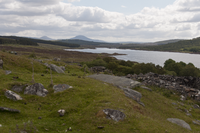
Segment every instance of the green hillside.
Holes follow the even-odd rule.
[[[145,46],[131,45],[133,46],[129,45],[125,45],[118,48],[128,48],[132,49],[145,50],[158,51],[162,51],[179,52],[187,52],[196,53],[200,53],[200,38],[193,38],[195,39],[188,40],[184,40],[172,43],[160,45],[152,46]]]
[[[131,133],[129,132],[144,133],[148,132],[151,133],[186,133],[199,132],[200,126],[193,124],[192,120],[199,119],[200,110],[192,107],[193,104],[198,103],[189,99],[183,102],[179,100],[179,96],[174,92],[168,90],[155,87],[151,87],[152,92],[138,87],[134,89],[138,91],[143,95],[141,101],[145,104],[145,108],[131,99],[125,96],[124,92],[111,84],[106,83],[89,78],[86,76],[93,73],[84,73],[83,68],[74,63],[66,63],[63,58],[59,61],[53,61],[52,56],[47,59],[40,55],[39,51],[35,51],[34,61],[30,55],[14,55],[7,52],[9,51],[0,51],[0,58],[2,58],[4,62],[3,69],[0,69],[0,106],[20,110],[20,113],[13,113],[5,111],[0,111],[0,123],[3,127],[0,127],[0,132],[4,133],[15,132],[19,132],[23,130],[31,130],[28,132],[51,133],[59,132],[64,133],[69,127],[73,128],[71,132],[96,133],[104,132],[111,133]],[[32,62],[33,62],[35,83],[41,83],[49,92],[46,97],[41,97],[19,93],[24,100],[18,101],[13,101],[5,97],[4,93],[7,89],[11,90],[12,86],[26,84],[31,85],[34,83],[31,83],[33,74]],[[54,93],[51,85],[51,77],[50,70],[45,66],[37,61],[35,60],[38,59],[43,60],[43,63],[52,63],[61,66],[66,66],[65,74],[61,74],[54,72],[52,73],[53,85],[62,84],[67,84],[74,87],[59,93]],[[101,115],[101,110],[108,109],[106,108],[121,110],[126,116],[125,120],[117,122],[108,119]],[[167,118],[178,118],[187,122],[191,126],[192,131],[186,129],[178,126],[167,121]],[[66,109],[66,114],[62,117],[59,116],[58,111],[60,109]],[[184,111],[185,109],[190,110],[191,116],[187,116]],[[5,74],[5,70],[9,70],[13,72],[8,75]],[[103,129],[98,129],[97,126],[103,126]],[[176,103],[177,105],[171,104]]]

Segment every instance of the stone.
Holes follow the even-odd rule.
[[[30,86],[27,86],[25,89],[24,94],[27,94],[40,96],[45,97],[46,96],[48,92],[41,83],[36,83]]]
[[[193,108],[198,109],[200,109],[200,106],[198,104],[194,104],[193,107]]]
[[[3,69],[3,61],[4,60],[0,59],[0,69]]]
[[[133,79],[130,79],[123,77],[116,76],[103,74],[96,74],[92,75],[88,76],[88,77],[98,80],[108,83],[110,83],[116,86],[120,86],[125,87],[133,88],[137,86],[140,86],[141,84],[140,82],[132,80]]]
[[[142,86],[140,87],[149,91],[151,91],[153,90],[145,86]]]
[[[186,100],[185,96],[181,95],[180,98],[181,101],[185,101]]]
[[[49,66],[50,66],[52,70],[58,73],[65,73],[62,69],[54,64],[50,64]]]
[[[200,122],[198,121],[193,121],[193,124],[198,125],[200,126]]]
[[[8,75],[12,73],[12,71],[6,70],[5,69],[5,74]]]
[[[0,126],[1,127],[2,127],[1,123]]]
[[[19,93],[22,92],[23,92],[23,91],[26,86],[27,85],[16,85],[14,86],[13,86],[11,90]]]
[[[60,109],[59,111],[58,109],[59,116],[64,116],[65,112],[65,110],[64,109]]]
[[[123,90],[126,96],[138,102],[140,102],[140,100],[142,96],[143,95],[139,92],[132,89],[121,87],[119,85],[119,88]]]
[[[125,118],[125,114],[122,112],[118,110],[108,109],[104,109],[103,111],[106,115],[107,117],[105,118],[111,119],[117,122],[120,121],[124,120]]]
[[[54,93],[61,92],[67,89],[72,88],[73,88],[73,87],[66,84],[57,84],[59,85],[55,85],[53,86],[54,92]]]
[[[60,67],[64,72],[66,70],[65,66],[60,66]]]
[[[189,124],[182,120],[177,118],[168,118],[167,120],[170,122],[178,125],[189,130],[191,130],[191,128]]]
[[[0,111],[6,111],[16,113],[20,113],[20,111],[16,109],[9,108],[5,107],[0,107]]]
[[[54,58],[54,61],[60,61],[62,59],[58,58]]]
[[[21,96],[9,90],[8,89],[5,93],[5,96],[10,99],[15,101],[22,100]]]

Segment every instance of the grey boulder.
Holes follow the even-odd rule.
[[[103,111],[106,115],[108,119],[111,119],[116,121],[117,122],[121,120],[124,120],[125,116],[126,115],[122,112],[118,110],[108,109],[104,109]]]
[[[22,100],[21,96],[9,90],[8,89],[5,93],[5,96],[9,99],[16,101],[18,100]]]
[[[58,73],[65,73],[62,69],[61,67],[54,65],[56,64],[51,64],[48,66],[50,66],[52,70]]]
[[[189,130],[191,130],[191,128],[189,124],[182,120],[177,118],[168,118],[167,120],[170,122],[178,125]]]
[[[55,85],[53,86],[54,92],[54,93],[61,92],[67,89],[72,88],[73,88],[73,87],[66,84],[57,84],[59,85]]]
[[[20,111],[16,109],[9,108],[5,107],[0,107],[0,111],[5,111],[17,113],[20,113]]]
[[[45,97],[46,96],[48,92],[41,83],[36,83],[32,85],[25,88],[24,94],[27,94],[40,96]]]

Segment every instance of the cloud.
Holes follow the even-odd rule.
[[[80,0],[66,0],[69,2],[80,2]]]
[[[170,39],[181,38],[191,38],[195,37],[199,35],[200,23],[200,0],[176,0],[173,4],[169,5],[164,8],[145,7],[139,12],[134,14],[126,15],[122,13],[116,12],[111,12],[98,7],[75,6],[71,3],[65,3],[61,0],[0,0],[0,35],[14,35],[38,37],[46,35],[52,38],[65,38],[70,37],[81,34],[85,35],[89,37],[94,38],[98,37],[100,39],[108,41],[114,40],[123,41],[154,41]],[[67,2],[75,2],[75,0],[71,0]]]
[[[125,8],[127,7],[123,5],[120,7]]]

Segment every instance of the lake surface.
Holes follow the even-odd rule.
[[[65,49],[68,51],[77,51],[82,52],[99,53],[105,53],[112,54],[114,53],[125,54],[127,55],[122,55],[112,56],[118,59],[128,61],[126,60],[135,61],[141,63],[152,63],[157,65],[164,66],[164,62],[169,59],[172,59],[178,62],[182,61],[186,63],[193,63],[196,67],[200,68],[200,55],[196,54],[181,53],[171,52],[167,52],[149,51],[136,50],[122,49],[117,49],[101,48],[98,48],[94,49]]]

